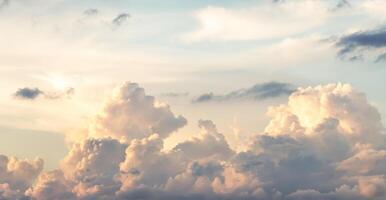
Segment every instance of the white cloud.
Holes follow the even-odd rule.
[[[383,128],[377,110],[368,103],[364,94],[357,91],[347,84],[330,84],[313,87],[301,88],[290,95],[288,103],[271,108],[269,112],[272,119],[264,132],[251,138],[246,150],[238,153],[231,149],[223,136],[212,121],[206,120],[198,121],[202,132],[195,138],[177,145],[174,149],[166,151],[163,146],[168,134],[161,136],[148,129],[141,137],[122,140],[111,138],[105,133],[102,138],[93,138],[93,134],[80,141],[75,141],[69,153],[62,161],[60,169],[40,174],[35,184],[32,184],[40,172],[42,165],[42,160],[30,161],[10,160],[3,155],[0,160],[0,197],[7,200],[17,197],[32,197],[38,200],[53,199],[143,199],[149,200],[196,199],[276,199],[280,200],[321,199],[373,199],[380,200],[386,197],[385,176],[386,172],[385,151]],[[132,87],[118,87],[118,91],[113,96],[114,102],[124,102],[118,108],[130,102],[134,105],[142,105],[155,100],[143,94],[143,89],[131,84],[124,84]],[[135,119],[144,115],[139,112],[128,112]],[[130,125],[131,121],[122,120]],[[150,111],[156,109],[150,105]]]
[[[54,171],[42,173],[38,178],[34,186],[29,189],[25,192],[26,196],[29,196],[35,199],[44,200],[50,200],[54,199],[69,200],[75,199],[77,197],[71,191],[72,189],[65,179],[62,171],[58,170],[54,170]]]
[[[232,9],[228,8],[211,6],[198,11],[194,15],[199,24],[198,29],[183,36],[183,40],[188,42],[207,41],[249,40],[266,39],[270,39],[298,34],[319,26],[328,18],[328,3],[324,1],[317,1],[307,0],[305,1],[290,1],[280,4],[269,4],[257,7],[241,9]]]
[[[140,87],[135,83],[126,82],[115,89],[112,95],[105,103],[100,113],[95,116],[93,122],[90,126],[89,131],[90,136],[97,137],[101,137],[108,136],[129,141],[133,139],[137,139],[146,138],[156,132],[160,137],[164,138],[173,132],[182,127],[187,123],[186,119],[181,116],[175,116],[172,112],[167,104],[158,101],[152,96],[146,95],[144,89]]]
[[[68,154],[63,160],[61,164],[61,169],[64,173],[64,177],[72,183],[72,192],[76,194],[76,196],[81,197],[87,196],[90,197],[95,196],[112,195],[113,191],[117,190],[120,186],[115,179],[115,175],[119,172],[119,164],[124,160],[125,156],[124,152],[127,145],[119,143],[119,141],[105,138],[106,139],[87,139],[81,143],[75,144]]]
[[[0,199],[11,199],[20,194],[23,194],[19,191],[23,191],[32,186],[34,181],[43,169],[43,159],[27,160],[20,160],[14,157],[8,157],[0,154]]]
[[[349,84],[328,84],[330,85],[304,88],[300,88],[289,97],[288,105],[271,108],[269,114],[274,118],[265,130],[272,135],[283,134],[289,131],[294,134],[299,133],[314,134],[316,129],[327,119],[334,119],[338,120],[338,130],[343,134],[363,142],[368,141],[375,144],[379,143],[379,135],[384,132],[384,128],[381,122],[381,118],[379,113],[373,106],[369,104],[364,94],[356,91]]]
[[[223,134],[219,133],[215,125],[212,121],[208,120],[200,120],[198,125],[201,129],[202,133],[198,136],[189,141],[183,142],[177,145],[173,150],[184,155],[182,156],[193,159],[214,158],[220,160],[226,159],[230,157],[234,153],[228,144]]]

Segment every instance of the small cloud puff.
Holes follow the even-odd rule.
[[[62,91],[49,92],[45,92],[38,88],[34,88],[24,87],[25,88],[20,88],[15,92],[14,96],[19,99],[26,100],[34,100],[38,98],[40,96],[42,96],[47,99],[55,99],[68,98],[75,94],[75,89],[73,88],[67,88],[66,90]]]

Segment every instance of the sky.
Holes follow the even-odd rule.
[[[386,139],[385,135],[386,95],[384,91],[386,83],[386,0],[119,0],[0,0],[0,199],[150,199],[296,199],[386,199]]]

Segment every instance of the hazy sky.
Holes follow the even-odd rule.
[[[287,98],[299,87],[312,87],[334,83],[350,84],[356,90],[366,94],[368,105],[375,107],[380,116],[386,116],[386,65],[386,1],[378,0],[147,0],[0,0],[0,154],[32,159],[40,156],[44,161],[44,169],[56,169],[70,147],[72,135],[82,135],[85,130],[98,132],[93,136],[98,137],[106,130],[120,132],[115,128],[128,120],[147,121],[147,106],[140,104],[144,114],[140,118],[121,117],[117,123],[104,122],[104,118],[110,118],[109,102],[116,100],[112,90],[127,81],[138,84],[149,95],[169,105],[173,116],[183,116],[184,121],[175,121],[172,133],[162,126],[157,128],[165,146],[164,150],[172,149],[179,143],[195,137],[200,130],[196,122],[202,119],[213,121],[233,149],[246,149],[243,141],[255,134],[271,130],[273,116],[267,112],[269,107],[290,103]],[[353,110],[361,110],[360,104],[353,100]],[[322,100],[331,96],[318,95]],[[129,95],[122,91],[118,95]],[[169,133],[162,137],[162,131]],[[379,121],[386,123],[385,117]],[[163,111],[156,116],[164,115]]]

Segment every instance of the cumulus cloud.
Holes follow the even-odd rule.
[[[217,95],[210,93],[202,94],[192,101],[198,103],[208,102],[213,101],[225,101],[232,100],[249,99],[260,100],[277,97],[285,95],[290,95],[294,90],[295,92],[294,86],[288,83],[274,82],[266,82],[268,83],[257,84],[249,88],[236,90],[224,95]]]
[[[176,126],[163,135],[151,128],[160,115],[149,121],[147,117],[159,112],[169,120],[177,120],[167,106],[160,112],[153,97],[145,95],[144,90],[136,84],[128,82],[116,88],[113,95],[107,101],[100,116],[109,121],[117,120],[128,127],[138,127],[133,129],[125,129],[124,134],[114,135],[115,131],[102,129],[99,135],[90,134],[78,141],[74,141],[68,154],[62,161],[59,169],[41,173],[42,160],[24,161],[0,156],[0,199],[34,198],[38,200],[53,199],[143,199],[147,200],[194,199],[220,200],[243,199],[297,200],[308,199],[354,199],[361,200],[370,199],[381,200],[386,198],[386,158],[385,131],[379,113],[367,100],[364,94],[357,91],[347,84],[330,84],[313,87],[299,88],[289,96],[288,103],[272,107],[267,111],[271,119],[264,131],[251,137],[243,151],[235,152],[211,120],[199,120],[198,125],[201,130],[199,134],[188,140],[177,144],[170,150],[164,150],[164,140]],[[142,130],[144,134],[134,137],[129,134]],[[122,116],[131,116],[129,121]],[[140,120],[142,124],[131,124]],[[102,120],[101,124],[107,123]]]
[[[27,160],[21,160],[14,157],[8,157],[0,154],[0,199],[19,199],[19,197],[22,197],[24,191],[30,187],[31,187],[37,177],[43,169],[43,159]]]
[[[75,89],[73,88],[67,88],[66,90],[62,91],[49,92],[45,92],[38,88],[33,88],[25,87],[23,88],[19,88],[14,95],[16,97],[20,99],[29,100],[34,100],[40,96],[42,96],[47,99],[53,99],[68,98],[75,94]]]
[[[71,200],[76,199],[76,198],[75,194],[71,191],[72,189],[65,179],[62,171],[58,170],[48,172],[44,172],[40,174],[33,187],[29,188],[25,193],[25,195],[34,199],[43,200],[61,199],[62,200]]]
[[[184,126],[187,122],[185,118],[181,116],[175,116],[168,105],[155,99],[153,96],[146,95],[144,89],[140,87],[136,83],[126,82],[115,89],[111,97],[107,99],[98,115],[94,117],[93,121],[90,125],[89,130],[89,135],[96,137],[110,136],[115,138],[128,140],[146,138],[156,132],[161,138],[165,138],[175,131]]]
[[[174,150],[181,153],[185,156],[184,157],[196,159],[201,159],[209,157],[213,157],[217,160],[222,160],[230,157],[234,152],[229,146],[223,134],[219,133],[215,125],[212,121],[208,120],[199,120],[198,125],[201,129],[202,132],[199,137],[195,137],[195,138],[189,141],[183,142],[177,145]]]

